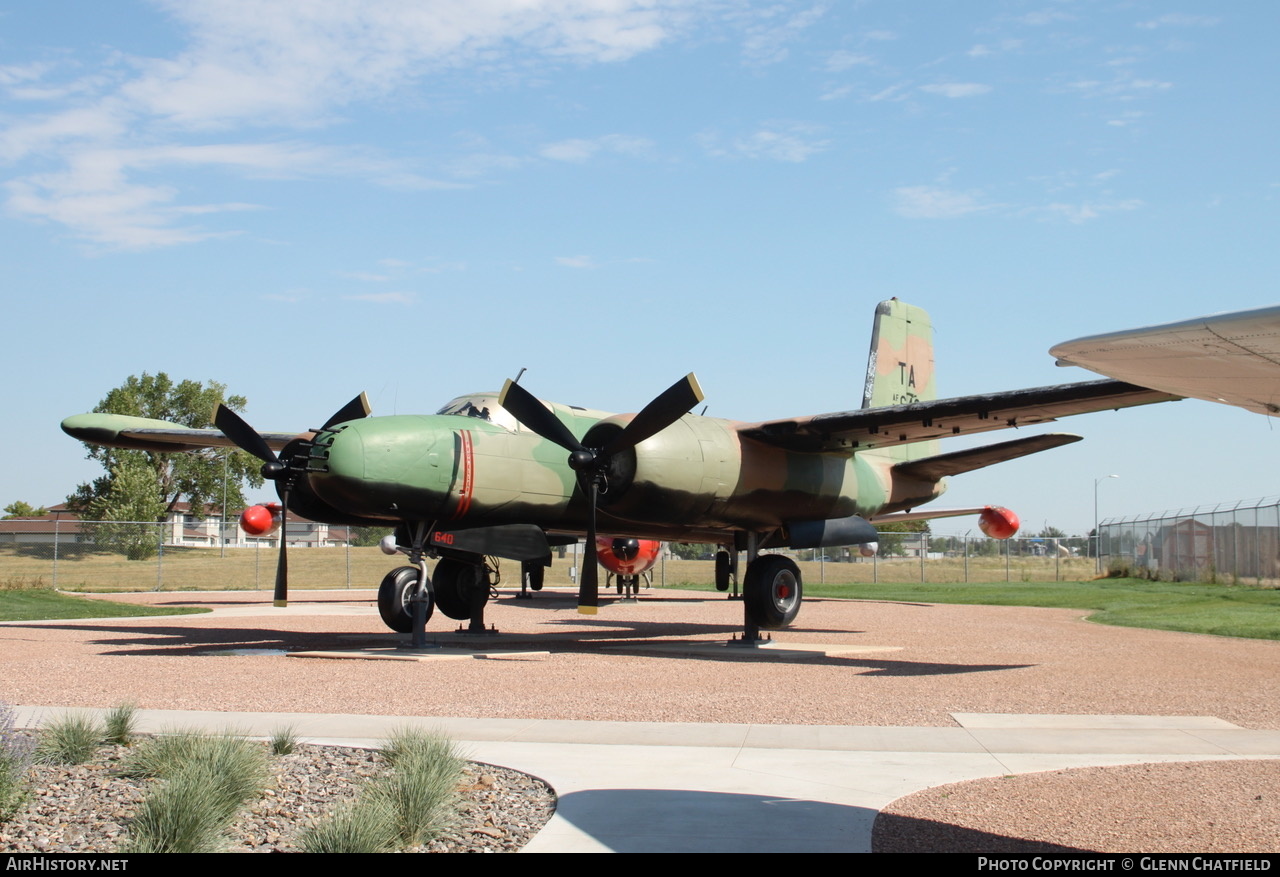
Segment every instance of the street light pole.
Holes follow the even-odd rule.
[[[1101,556],[1100,552],[1101,542],[1100,543],[1101,535],[1099,529],[1098,494],[1098,487],[1100,482],[1108,478],[1119,478],[1119,475],[1111,474],[1094,479],[1094,537],[1095,559],[1095,574],[1101,573]]]

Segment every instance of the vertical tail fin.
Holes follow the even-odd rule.
[[[862,407],[866,408],[902,405],[936,398],[932,327],[927,311],[892,298],[877,305],[867,370]],[[893,456],[901,460],[911,460],[937,454],[937,441],[931,441],[897,447]]]

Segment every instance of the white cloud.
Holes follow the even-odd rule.
[[[720,136],[714,132],[704,132],[695,138],[710,155],[717,157],[740,157],[797,163],[805,161],[812,156],[827,149],[832,142],[828,139],[822,139],[817,136],[821,129],[803,122],[764,122],[761,128],[750,134],[734,138],[726,144],[721,144]]]
[[[1055,10],[1043,10],[1021,15],[1017,20],[1024,24],[1032,26],[1043,26],[1058,22],[1072,21],[1076,18],[1071,14]]]
[[[182,180],[173,171],[212,167],[243,176],[285,178],[319,174],[355,176],[383,186],[412,190],[455,188],[461,184],[424,175],[406,162],[388,160],[358,149],[326,150],[301,143],[264,142],[262,131],[336,124],[345,105],[395,94],[433,73],[471,63],[489,70],[530,70],[541,64],[618,62],[672,40],[700,10],[689,0],[397,0],[284,4],[269,0],[152,0],[185,31],[185,47],[170,57],[114,59],[111,75],[85,78],[64,86],[43,83],[50,68],[36,64],[0,66],[0,87],[25,87],[25,97],[69,101],[73,93],[76,103],[42,116],[21,118],[0,131],[0,161],[32,163],[9,180],[7,208],[12,215],[64,224],[76,234],[99,245],[134,248],[192,242],[225,233],[182,227],[182,216],[241,208],[227,205],[182,205]],[[520,165],[520,159],[479,151],[455,162],[451,169],[463,176]],[[170,172],[165,184],[139,184],[134,178],[142,171],[164,167]],[[600,146],[624,153],[641,142],[620,140]],[[224,133],[210,143],[211,131]]]
[[[910,84],[905,82],[891,85],[872,95],[867,98],[867,102],[877,102],[887,100],[899,101],[905,99],[909,95],[906,91]]]
[[[1077,204],[1063,203],[1052,203],[1043,208],[1046,213],[1064,218],[1074,224],[1080,224],[1098,218],[1106,213],[1136,210],[1143,206],[1143,202],[1137,198],[1118,201],[1085,201]]]
[[[1009,52],[1019,49],[1023,45],[1023,41],[1018,39],[1004,39],[994,46],[987,44],[977,44],[970,48],[966,53],[969,57],[976,58],[987,57],[995,54],[998,52]]]
[[[747,27],[747,33],[743,43],[743,54],[748,63],[763,65],[780,62],[786,59],[789,53],[789,44],[802,36],[805,30],[817,23],[826,12],[825,4],[817,4],[793,14],[782,5],[771,5],[748,13],[753,20]]]
[[[1145,29],[1152,29],[1171,26],[1176,27],[1209,27],[1217,25],[1220,21],[1218,17],[1206,15],[1199,15],[1180,13],[1169,13],[1146,21],[1140,22],[1135,26]]]
[[[342,296],[346,300],[367,302],[377,304],[397,304],[408,305],[413,304],[416,299],[415,294],[404,292],[388,292],[384,293],[367,293]]]
[[[991,91],[991,87],[987,85],[978,83],[941,83],[921,86],[919,90],[949,98],[965,98],[985,94]]]
[[[949,219],[992,210],[1002,205],[983,203],[981,193],[959,191],[930,186],[897,187],[894,191],[894,211],[905,218],[932,219]]]
[[[539,155],[550,160],[570,162],[584,162],[601,152],[606,152],[635,157],[652,155],[653,143],[647,139],[616,134],[590,139],[570,139],[546,145],[539,150]]]
[[[1066,88],[1088,97],[1101,97],[1122,100],[1131,100],[1135,98],[1146,97],[1173,88],[1173,83],[1167,81],[1152,79],[1141,79],[1125,74],[1108,81],[1094,80],[1080,80],[1067,83]]]
[[[322,116],[332,107],[354,99],[391,92],[432,71],[505,51],[522,57],[597,62],[619,61],[660,45],[678,30],[685,15],[682,0],[562,0],[552,3],[523,0],[435,0],[430,4],[409,0],[283,4],[269,0],[160,0],[160,5],[193,33],[192,48],[176,58],[149,63],[144,76],[128,85],[127,95],[154,113],[197,128],[238,118]]]
[[[823,67],[829,72],[842,72],[857,66],[871,65],[875,63],[874,59],[867,55],[842,50],[831,53],[827,58]]]
[[[578,269],[586,269],[598,267],[591,257],[586,255],[577,255],[579,256],[556,257],[555,262],[561,266]]]

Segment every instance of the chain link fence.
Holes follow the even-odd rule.
[[[274,587],[278,539],[247,539],[234,522],[206,522],[195,544],[184,544],[171,522],[94,522],[71,520],[0,521],[0,583],[10,587],[47,585],[66,590],[109,591],[166,590],[268,590]],[[375,587],[393,563],[376,547],[356,547],[343,542],[313,538],[316,534],[299,526],[300,534],[289,536],[290,584],[294,587],[338,588]]]
[[[11,587],[46,585],[66,590],[107,591],[170,590],[272,590],[278,554],[276,539],[247,540],[235,522],[202,526],[197,544],[183,544],[172,523],[41,520],[0,522],[0,585]],[[997,541],[980,537],[885,533],[876,556],[863,557],[856,547],[785,552],[797,560],[807,583],[1058,581],[1087,579],[1094,575],[1095,560],[1088,556],[1088,537],[1026,538]],[[289,528],[290,588],[375,588],[387,572],[406,561],[385,556],[377,547],[356,546],[326,538],[300,527],[297,536]],[[655,584],[675,586],[685,583],[708,584],[715,580],[709,545],[705,560],[683,560],[665,556],[653,572]],[[571,586],[582,553],[571,547],[557,557],[545,580],[549,586]],[[503,562],[504,586],[519,585],[519,564]]]
[[[1197,581],[1213,583],[1243,583],[1274,587],[1280,584],[1280,498],[1271,497],[1145,515],[1107,519],[1098,526],[1100,554],[1108,569],[1121,573],[1173,581]]]

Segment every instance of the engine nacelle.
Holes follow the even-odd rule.
[[[857,546],[859,555],[863,557],[872,557],[878,552],[878,542],[870,542]]]
[[[281,527],[281,505],[274,503],[263,505],[256,505],[246,508],[240,516],[239,521],[240,527],[247,535],[257,537],[268,536],[274,533]]]
[[[989,506],[984,509],[979,518],[979,528],[988,537],[1000,540],[1008,539],[1017,533],[1020,526],[1020,521],[1017,515],[1012,511],[1002,507]]]
[[[655,540],[628,538],[597,537],[596,542],[598,562],[609,572],[628,576],[641,574],[653,567],[660,553],[661,543]]]

